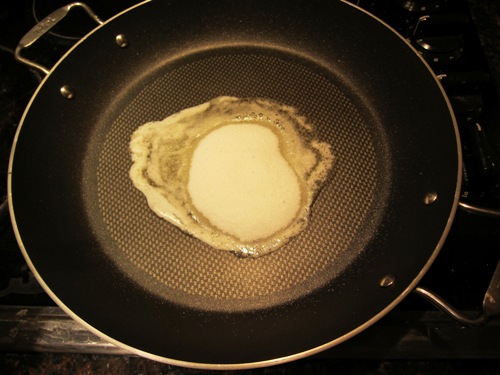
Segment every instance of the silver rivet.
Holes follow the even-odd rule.
[[[60,92],[63,97],[67,99],[72,99],[74,98],[74,94],[73,92],[68,85],[65,85],[60,88]]]
[[[379,286],[384,288],[391,287],[395,282],[395,276],[391,274],[388,274],[380,279],[379,284]]]
[[[424,197],[424,202],[426,205],[430,205],[434,203],[438,198],[438,196],[436,192],[428,192]]]
[[[115,40],[118,46],[119,46],[122,48],[124,48],[128,46],[128,41],[124,34],[120,34],[116,36]]]

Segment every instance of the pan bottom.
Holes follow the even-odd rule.
[[[85,193],[92,199],[87,199],[89,218],[107,256],[125,273],[146,291],[170,302],[198,309],[214,311],[244,311],[270,307],[292,301],[326,284],[346,269],[371,239],[380,221],[381,207],[385,205],[390,177],[384,132],[371,112],[342,77],[314,62],[291,53],[261,47],[232,47],[200,52],[166,64],[140,80],[111,108],[103,131],[94,134],[87,153],[84,173]],[[265,98],[295,107],[315,125],[318,139],[331,144],[335,158],[335,164],[330,177],[314,203],[308,228],[281,249],[267,256],[255,259],[241,259],[225,251],[216,250],[202,242],[183,233],[177,228],[156,216],[149,208],[143,195],[133,187],[128,175],[131,164],[129,144],[131,134],[141,125],[149,121],[161,120],[173,113],[223,95]]]

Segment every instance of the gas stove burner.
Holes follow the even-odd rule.
[[[39,83],[39,77],[28,69],[16,62],[14,58],[14,52],[8,47],[0,45],[0,73],[1,77],[0,82],[0,177],[2,181],[6,181],[7,177],[8,162],[12,143],[16,129],[25,108],[29,100]],[[0,198],[6,197],[6,184],[2,183],[0,186]]]
[[[447,7],[448,0],[395,0],[398,4],[408,11],[418,13],[423,13],[427,14],[441,11]]]
[[[0,81],[0,120],[3,128],[4,123],[20,121],[20,116],[16,118],[20,109],[21,115],[29,99],[40,82],[42,78],[16,61],[14,57],[14,51],[10,48],[6,46],[0,45],[0,70],[2,74]]]

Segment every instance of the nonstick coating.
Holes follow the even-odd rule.
[[[294,359],[342,342],[378,320],[411,290],[432,263],[446,235],[455,210],[460,177],[460,162],[455,124],[440,86],[421,59],[387,27],[354,7],[340,2],[243,2],[228,8],[226,2],[178,2],[149,2],[127,12],[96,30],[65,56],[39,88],[25,114],[12,153],[10,186],[12,218],[24,255],[43,286],[62,308],[95,332],[142,355],[172,363],[197,367],[252,367]],[[282,249],[260,259],[241,259],[227,252],[216,250],[156,217],[129,179],[130,157],[128,145],[132,132],[146,121],[159,120],[184,108],[199,104],[221,95],[271,99],[296,108],[315,125],[318,138],[331,144],[335,158],[332,174],[313,205],[310,226]],[[74,100],[64,99],[58,92],[63,84],[75,91]],[[128,38],[128,48],[119,48],[113,40],[121,32]],[[378,283],[387,275],[395,277],[394,285],[383,289]],[[429,206],[423,201],[427,193],[437,193],[438,200]]]
[[[247,310],[289,301],[320,286],[340,272],[361,250],[370,239],[380,219],[381,207],[386,204],[390,174],[390,161],[387,156],[387,142],[381,127],[359,99],[348,95],[349,89],[331,74],[308,61],[299,59],[293,55],[267,49],[246,47],[218,49],[194,55],[160,69],[138,85],[138,93],[115,108],[116,114],[103,139],[95,137],[91,142],[86,171],[87,201],[96,215],[90,218],[96,231],[104,241],[111,257],[148,290],[174,302],[209,310]],[[133,187],[128,174],[131,164],[129,146],[130,136],[136,128],[148,121],[164,119],[167,115],[222,94],[244,97],[270,98],[297,108],[303,113],[312,115],[309,120],[316,125],[316,137],[331,144],[335,157],[335,167],[325,188],[315,201],[309,229],[281,250],[259,259],[241,259],[228,252],[216,250],[160,219],[150,210],[143,195]]]

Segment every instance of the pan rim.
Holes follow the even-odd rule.
[[[33,95],[24,112],[15,135],[9,161],[8,172],[8,200],[10,216],[16,239],[27,263],[37,280],[50,297],[56,302],[58,306],[76,321],[95,334],[109,342],[134,354],[160,362],[189,368],[213,370],[229,370],[248,369],[282,364],[307,357],[333,347],[355,336],[378,321],[388,313],[398,304],[414,289],[433,263],[442,247],[451,228],[457,209],[460,195],[462,179],[462,154],[457,122],[448,98],[441,84],[429,65],[410,43],[409,43],[388,24],[356,5],[350,3],[346,0],[341,0],[344,4],[349,5],[371,17],[391,31],[405,43],[418,57],[433,77],[441,92],[450,113],[455,133],[458,158],[457,180],[452,208],[444,230],[434,250],[419,273],[403,292],[381,311],[370,319],[342,336],[324,344],[301,352],[278,358],[246,363],[218,364],[192,362],[168,358],[149,353],[133,347],[112,338],[92,326],[82,319],[61,301],[44,281],[31,260],[21,238],[15,215],[12,197],[12,171],[14,155],[18,138],[26,116],[41,89],[52,73],[75,48],[82,43],[92,34],[116,18],[140,6],[150,2],[150,0],[146,0],[121,12],[107,20],[104,24],[97,27],[75,44],[52,68],[49,73],[40,84]]]

